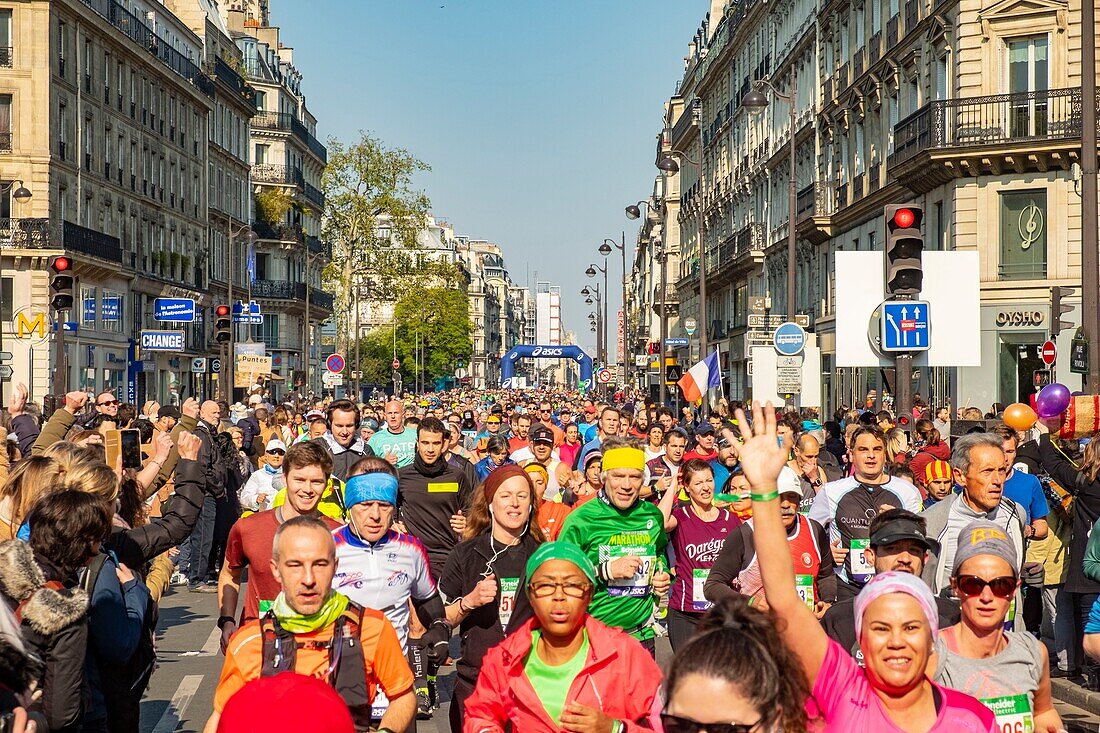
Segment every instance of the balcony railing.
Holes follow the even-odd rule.
[[[303,175],[300,169],[283,165],[263,164],[251,166],[251,177],[253,182],[296,185],[304,188],[305,184]]]
[[[332,253],[331,243],[314,236],[306,236],[305,239],[307,247],[310,253],[314,255],[324,255],[326,258],[331,259]]]
[[[12,152],[13,140],[13,133],[9,131],[0,132],[0,153],[8,153]]]
[[[303,235],[301,227],[296,225],[282,224],[271,224],[261,220],[253,222],[252,229],[255,233],[258,239],[264,240],[291,241],[301,241]]]
[[[315,187],[307,183],[304,183],[304,194],[305,198],[315,204],[320,208],[323,209],[325,205],[325,197],[322,191]]]
[[[306,296],[306,284],[299,282],[291,282],[279,280],[254,280],[251,286],[251,293],[254,298],[260,298],[298,301],[304,304]],[[334,295],[310,286],[309,292],[310,306],[325,309],[332,310],[334,301]]]
[[[1004,280],[1044,280],[1047,276],[1047,271],[1045,262],[1040,262],[1006,263],[1002,262],[998,266],[999,279]]]
[[[66,250],[70,250],[120,264],[123,260],[121,244],[118,238],[66,221],[63,224],[63,245]]]
[[[197,65],[160,36],[144,22],[144,18],[135,15],[128,10],[117,0],[83,0],[84,4],[117,28],[132,40],[158,59],[176,74],[193,83],[205,96],[214,97],[214,84]]]
[[[955,147],[979,147],[1010,143],[1038,142],[1079,137],[1081,132],[1081,88],[1058,89],[933,101],[899,122],[894,129],[895,152],[890,156],[889,166],[900,164],[924,150]]]
[[[13,68],[13,47],[0,47],[0,67],[5,68]]]
[[[829,216],[832,212],[831,187],[825,184],[814,183],[798,192],[796,200],[796,222],[807,218]]]
[[[215,57],[215,60],[213,69],[215,78],[221,81],[250,104],[251,106],[255,106],[255,91],[245,80],[239,73],[220,57]]]
[[[669,144],[674,147],[686,136],[692,125],[697,125],[700,121],[702,100],[698,98],[694,98],[690,104],[684,106],[682,113],[673,127],[670,135]]]
[[[324,161],[327,161],[327,149],[315,137],[303,123],[291,114],[262,111],[253,117],[251,123],[254,128],[272,130],[288,131],[298,138],[313,152]]]
[[[56,236],[56,229],[47,218],[0,218],[0,248],[43,249],[52,248],[60,249],[59,237]]]

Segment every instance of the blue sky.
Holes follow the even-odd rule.
[[[623,214],[624,206],[648,195],[656,171],[653,158],[664,105],[682,74],[687,45],[710,5],[706,0],[272,0],[272,24],[281,26],[283,43],[294,48],[309,106],[318,119],[319,138],[354,139],[360,129],[372,131],[389,145],[405,147],[433,167],[417,183],[431,197],[433,213],[451,222],[459,233],[496,242],[503,246],[510,275],[519,284],[545,279],[563,287],[563,320],[588,350],[594,343],[580,289],[591,281],[583,274],[590,262],[603,263],[596,250],[606,236],[617,240],[626,229],[629,260],[636,227]],[[617,251],[612,254],[610,318],[613,324],[621,297],[621,260]]]

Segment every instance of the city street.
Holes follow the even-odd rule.
[[[142,704],[142,733],[164,733],[201,731],[212,710],[212,701],[223,659],[218,649],[219,637],[215,625],[217,614],[215,594],[198,594],[173,589],[161,602],[158,641],[160,664]],[[1059,701],[1057,706],[1069,733],[1100,732],[1100,716]],[[418,721],[417,733],[447,733],[449,729],[446,702],[430,721]],[[452,666],[441,670],[440,683],[444,700],[448,699],[454,670]],[[672,656],[668,639],[658,639],[658,660],[664,667]]]

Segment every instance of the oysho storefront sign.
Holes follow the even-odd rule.
[[[1035,309],[1014,309],[1012,310],[1003,310],[997,312],[995,322],[998,328],[1009,327],[1042,327],[1046,319],[1044,311]]]

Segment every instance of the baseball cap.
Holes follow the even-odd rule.
[[[799,476],[788,466],[784,466],[779,475],[777,482],[777,489],[780,494],[789,493],[795,493],[800,497],[804,496],[803,488]]]
[[[903,540],[912,540],[921,544],[931,551],[938,553],[940,549],[939,542],[929,537],[922,531],[919,523],[908,517],[899,517],[882,524],[870,538],[871,547],[885,546]]]
[[[695,436],[701,435],[712,434],[715,432],[713,426],[708,422],[704,421],[697,426],[694,431]]]
[[[162,405],[157,413],[157,418],[169,417],[178,421],[181,417],[181,411],[176,405]]]
[[[284,442],[280,439],[276,438],[273,438],[268,441],[265,450],[269,452],[273,450],[281,450],[285,452],[287,448]]]
[[[325,419],[325,414],[319,410],[310,410],[304,415],[304,419],[308,422],[318,419]]]
[[[1003,527],[991,521],[980,519],[972,522],[963,528],[959,536],[951,574],[956,575],[958,570],[966,560],[981,555],[992,555],[1006,560],[1015,572],[1020,571],[1016,549]]]
[[[584,408],[585,414],[592,415],[596,414],[597,411],[595,406],[591,405]]]
[[[262,397],[258,394],[254,394],[249,397],[248,402],[249,405],[253,405],[262,403]]]
[[[553,430],[541,424],[531,428],[529,435],[531,443],[540,442],[553,444],[554,440]]]
[[[361,427],[365,427],[373,431],[377,431],[379,427],[379,424],[376,420],[368,418],[361,423]]]

